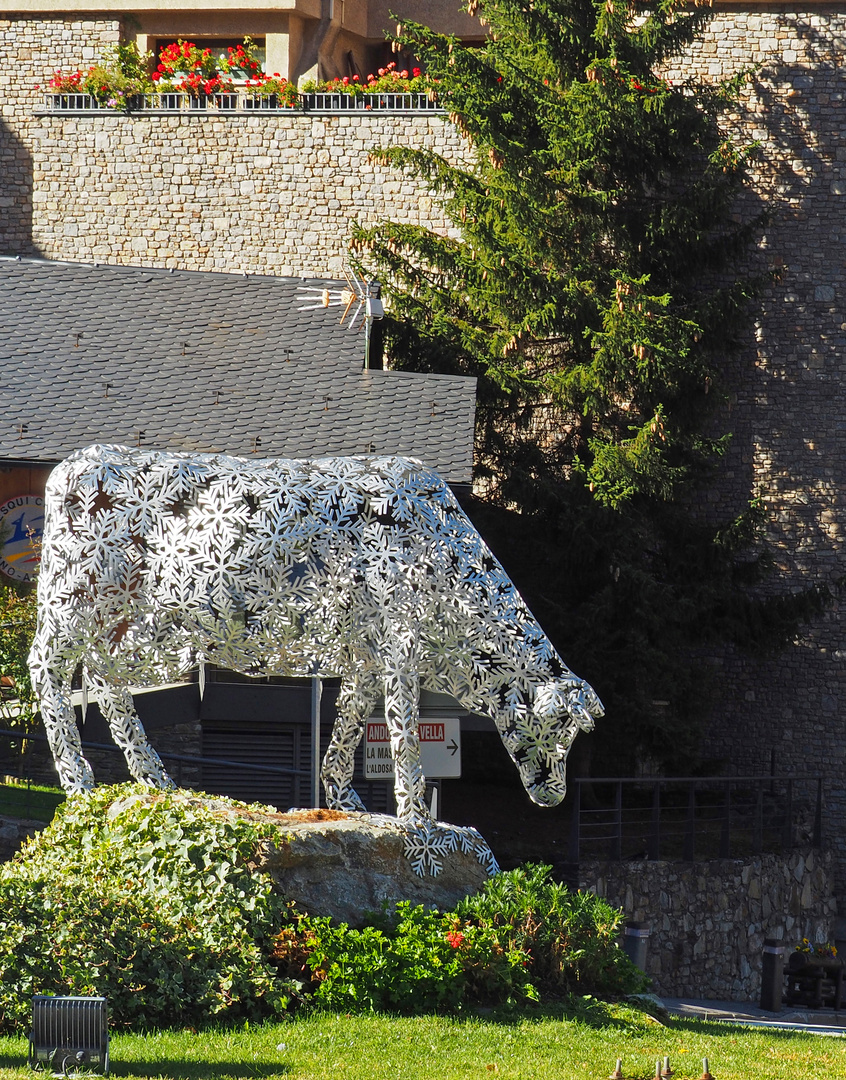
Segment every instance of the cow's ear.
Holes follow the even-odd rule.
[[[538,719],[547,720],[553,719],[567,710],[566,699],[555,684],[543,684],[536,689],[533,701],[533,713]]]

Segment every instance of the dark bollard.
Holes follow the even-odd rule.
[[[630,960],[642,971],[646,972],[646,960],[648,939],[652,931],[645,923],[629,922],[624,925],[623,942],[623,948]]]
[[[784,944],[773,938],[767,938],[764,942],[762,953],[762,979],[760,1005],[762,1009],[773,1012],[779,1012],[782,1008],[782,996],[784,977],[784,956],[786,949]]]

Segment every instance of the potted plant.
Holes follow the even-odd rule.
[[[159,62],[151,77],[160,93],[167,94],[175,92],[188,95],[190,108],[205,109],[209,101],[223,108],[234,108],[237,104],[232,81],[218,71],[218,60],[209,48],[201,49],[194,43],[180,39],[162,48],[159,54]]]
[[[804,968],[838,968],[842,966],[842,962],[837,956],[837,950],[833,943],[829,942],[817,943],[812,942],[807,938],[803,938],[801,943],[796,946],[788,961],[789,968],[794,971],[800,971]]]
[[[283,78],[278,72],[271,76],[260,74],[244,83],[247,94],[245,101],[245,107],[249,109],[262,109],[293,108],[298,104],[299,96],[296,85]]]
[[[48,93],[54,94],[54,104],[61,108],[105,108],[129,112],[143,104],[144,96],[153,89],[153,83],[147,69],[151,54],[140,54],[134,42],[110,46],[104,51],[102,59],[84,72],[80,70],[71,73],[55,72],[47,86]]]
[[[82,96],[88,94],[83,85],[84,73],[80,71],[67,73],[57,70],[50,78],[44,89],[52,98],[55,106],[63,109],[96,107],[97,101],[89,102]],[[41,89],[40,85],[36,85],[36,89]]]

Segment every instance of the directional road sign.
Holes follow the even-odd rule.
[[[427,779],[458,778],[461,774],[460,725],[459,717],[444,718],[421,718],[418,728],[423,771]],[[393,778],[394,772],[387,726],[384,720],[371,719],[366,722],[365,741],[364,774],[367,779]]]

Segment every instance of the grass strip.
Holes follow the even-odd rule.
[[[7,783],[0,784],[0,815],[36,821],[50,822],[58,805],[65,800],[65,794],[57,788],[23,783]]]
[[[846,1075],[846,1039],[786,1031],[746,1029],[731,1025],[678,1018],[660,1023],[631,1008],[586,1001],[575,1020],[560,1008],[505,1010],[460,1018],[432,1016],[394,1018],[386,1016],[351,1016],[323,1013],[301,1014],[287,1022],[237,1028],[114,1035],[111,1043],[112,1075],[157,1080],[247,1080],[276,1077],[288,1080],[529,1080],[602,1080],[612,1073],[617,1058],[622,1058],[624,1080],[652,1080],[656,1060],[669,1056],[676,1080],[698,1080],[706,1056],[715,1080],[825,1080]],[[23,1080],[33,1075],[25,1066],[26,1040],[0,1038],[0,1080]]]

